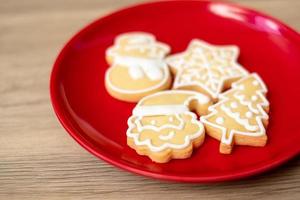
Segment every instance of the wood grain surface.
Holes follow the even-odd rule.
[[[59,123],[54,114],[50,103],[48,87],[49,77],[53,62],[62,46],[72,35],[89,22],[116,9],[139,2],[135,0],[61,0],[12,0],[8,1],[0,0],[0,199],[127,199],[231,199],[300,199],[300,158],[296,158],[279,168],[265,174],[241,181],[213,184],[183,184],[163,182],[135,175],[118,169],[98,159],[79,146],[66,132]],[[299,31],[300,27],[300,0],[235,0],[234,2],[254,8],[279,18]]]

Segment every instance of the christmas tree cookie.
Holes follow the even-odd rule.
[[[191,111],[193,111],[200,115],[207,114],[207,109],[212,103],[210,98],[205,95],[191,91],[177,90],[169,90],[150,95],[141,99],[134,109],[132,115],[128,120],[127,143],[131,148],[135,149],[138,154],[147,156],[155,162],[161,163],[165,163],[172,159],[182,159],[190,157],[194,148],[198,147],[204,142],[204,126],[197,118],[196,114]]]
[[[167,45],[156,41],[155,37],[152,34],[140,32],[123,33],[116,37],[114,45],[106,50],[106,59],[110,66],[107,70],[105,76],[105,86],[110,95],[120,100],[131,102],[136,102],[143,97],[156,92],[167,89],[171,86],[171,76],[167,65],[164,60],[164,58],[170,51],[170,47]]]
[[[266,128],[268,124],[268,119],[269,103],[266,98],[267,89],[261,78],[255,73],[253,73],[232,84],[232,88],[224,93],[221,94],[219,98],[219,102],[209,107],[210,114],[200,117],[200,121],[205,125],[206,133],[214,138],[220,140],[220,152],[224,154],[230,154],[234,145],[263,146],[265,145],[267,141]]]
[[[239,54],[239,50],[237,46],[220,46],[212,45],[197,39],[193,39],[190,43],[187,49],[183,52],[169,56],[166,60],[172,71],[175,76],[173,87],[175,89],[186,89],[200,92],[208,95],[216,100],[221,92],[230,87],[233,82],[248,74],[246,70],[237,63],[237,59]]]

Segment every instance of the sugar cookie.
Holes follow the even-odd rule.
[[[220,46],[212,45],[198,39],[193,39],[190,43],[188,47],[184,52],[168,56],[166,60],[172,71],[175,75],[175,80],[173,86],[174,89],[186,89],[200,92],[208,95],[216,100],[218,96],[224,89],[228,89],[233,82],[248,74],[246,70],[237,63],[237,61],[239,50],[237,46]]]
[[[156,93],[141,99],[134,109],[132,115],[128,120],[127,143],[131,148],[135,149],[138,154],[150,157],[154,162],[163,163],[167,162],[172,159],[182,159],[190,157],[194,148],[199,147],[204,140],[205,135],[203,124],[198,120],[196,114],[190,111],[195,111],[198,115],[206,114],[208,107],[212,104],[211,99],[207,96],[197,92],[180,90],[169,90]]]
[[[113,46],[107,49],[106,54],[106,60],[112,66],[107,69],[105,77],[105,82],[106,88],[110,95],[120,100],[131,102],[136,102],[144,96],[169,88],[171,84],[171,76],[167,65],[164,60],[164,58],[170,51],[170,47],[167,45],[156,41],[155,37],[152,34],[140,32],[133,32],[131,33],[125,33],[118,36],[116,38]]]
[[[269,112],[269,103],[266,98],[267,89],[261,78],[255,73],[253,73],[232,84],[232,89],[231,89],[220,95],[220,101],[214,105],[209,107],[210,114],[201,117],[201,122],[205,125],[206,133],[214,138],[221,141],[220,148],[220,152],[224,154],[230,154],[234,144],[238,145],[259,146],[264,146],[267,141],[267,137],[265,128],[267,127],[269,118],[267,113]]]

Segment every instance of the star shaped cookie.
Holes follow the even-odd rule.
[[[187,49],[183,52],[169,56],[166,60],[172,71],[175,76],[173,87],[175,89],[186,89],[201,92],[208,95],[216,100],[219,94],[230,87],[232,83],[248,74],[248,73],[242,66],[237,63],[237,59],[239,54],[239,48],[233,45],[219,46],[207,43],[198,39],[193,39],[190,43]]]

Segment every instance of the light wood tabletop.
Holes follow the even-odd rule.
[[[292,160],[280,167],[267,173],[245,180],[232,182],[212,184],[184,184],[164,182],[132,174],[116,168],[95,157],[82,148],[67,134],[58,121],[53,111],[49,97],[49,77],[53,62],[65,42],[75,33],[89,22],[119,8],[142,1],[134,0],[92,0],[88,1],[80,0],[28,0],[24,1],[12,0],[8,1],[0,0],[0,199],[135,199],[268,199],[300,199],[300,161],[299,157]],[[274,16],[300,31],[300,0],[235,0],[234,2],[254,8]]]

